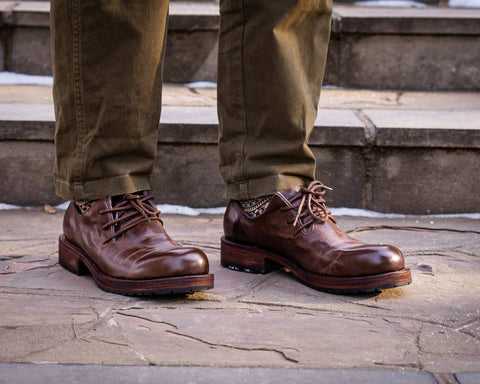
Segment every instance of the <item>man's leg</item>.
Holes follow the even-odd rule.
[[[219,51],[218,93],[220,170],[227,185],[227,196],[232,199],[225,215],[225,236],[222,240],[222,264],[236,269],[265,272],[279,266],[287,267],[306,284],[320,289],[338,292],[367,291],[408,284],[410,280],[410,271],[404,268],[404,260],[400,251],[393,247],[362,244],[341,232],[325,205],[323,197],[326,187],[315,180],[315,160],[307,144],[315,120],[324,70],[330,32],[331,0],[222,0]]]
[[[227,185],[227,197],[243,199],[269,194],[301,184],[307,185],[315,178],[315,159],[307,144],[315,119],[324,70],[330,32],[331,1],[319,0],[222,0],[221,5],[221,24],[219,54],[218,106],[220,125],[220,169]]]
[[[192,248],[183,248],[166,234],[150,193],[150,180],[156,151],[158,126],[161,105],[162,70],[169,0],[143,1],[115,0],[51,0],[51,21],[56,122],[56,157],[54,174],[55,186],[58,195],[73,202],[65,213],[64,232],[60,239],[59,263],[78,274],[88,268],[99,285],[106,290],[128,294],[169,293],[211,287],[214,279],[208,273],[208,261],[202,251]]]
[[[56,114],[56,158],[54,174],[56,191],[63,199],[75,201],[100,198],[106,195],[129,193],[149,188],[153,162],[155,157],[159,116],[161,104],[162,67],[168,0],[149,2],[81,0],[53,0],[52,5],[52,33],[54,84],[54,95]]]

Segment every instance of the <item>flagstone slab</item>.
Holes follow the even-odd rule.
[[[90,276],[76,276],[58,266],[56,250],[58,233],[61,229],[62,211],[50,215],[40,210],[14,210],[0,212],[0,321],[0,340],[5,347],[0,353],[1,362],[50,362],[67,364],[160,365],[188,366],[330,369],[385,369],[424,370],[441,376],[459,372],[479,372],[480,335],[479,236],[478,220],[459,218],[417,217],[370,219],[365,218],[339,217],[340,226],[360,240],[395,244],[405,252],[407,264],[412,270],[414,280],[411,285],[374,294],[360,295],[334,295],[311,289],[292,278],[291,274],[281,270],[266,275],[241,273],[220,267],[219,258],[219,238],[222,233],[222,217],[218,215],[183,216],[164,215],[165,225],[171,236],[188,245],[199,246],[207,252],[215,279],[215,289],[192,294],[154,297],[129,297],[107,293],[98,289]]]

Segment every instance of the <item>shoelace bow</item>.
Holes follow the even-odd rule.
[[[150,195],[144,196],[131,194],[127,194],[122,197],[122,201],[118,204],[110,209],[102,210],[98,213],[102,214],[113,213],[115,219],[109,222],[102,227],[103,231],[111,227],[118,228],[118,224],[122,223],[121,227],[103,242],[104,244],[114,238],[119,236],[130,229],[142,222],[156,220],[164,224],[160,218],[160,211],[155,208],[154,204],[148,204],[148,202],[154,198]]]
[[[293,205],[288,207],[283,207],[280,209],[285,210],[296,209],[297,211],[294,222],[288,222],[295,227],[300,220],[302,224],[296,230],[295,235],[299,233],[304,228],[315,222],[326,222],[330,217],[335,223],[335,219],[331,216],[331,212],[326,206],[326,202],[323,196],[327,190],[333,190],[319,181],[314,181],[307,187],[301,187],[298,193],[288,200]]]

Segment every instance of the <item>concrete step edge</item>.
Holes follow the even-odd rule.
[[[315,124],[315,128],[310,138],[310,144],[314,146],[347,146],[364,147],[368,146],[391,147],[454,148],[475,149],[480,148],[480,111],[431,111],[384,109],[365,109],[361,110],[339,109],[320,109]],[[159,128],[158,143],[216,144],[218,136],[218,121],[216,108],[211,106],[163,106]],[[48,104],[12,104],[2,103],[0,107],[0,141],[53,141],[55,128],[53,106]]]
[[[480,35],[480,9],[462,9],[433,7],[417,8],[399,8],[363,7],[347,5],[334,5],[332,29],[333,33],[376,34],[427,34],[450,35]],[[178,1],[170,3],[170,12],[169,29],[176,30],[216,30],[219,26],[219,3]],[[28,1],[21,2],[3,1],[0,6],[2,24],[14,26],[49,26],[49,14],[50,6],[48,2]]]

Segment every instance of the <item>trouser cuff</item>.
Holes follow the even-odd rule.
[[[70,183],[62,179],[55,177],[54,182],[56,194],[65,200],[75,201],[99,199],[105,196],[109,196],[120,195],[128,193],[132,193],[137,191],[150,189],[150,174],[138,174],[136,175],[125,175],[104,179],[91,181]]]
[[[250,180],[229,184],[226,187],[226,197],[230,199],[239,200],[250,199],[262,196],[276,193],[278,191],[284,191],[299,185],[307,186],[313,180],[296,176],[284,175],[279,175],[258,179]]]

